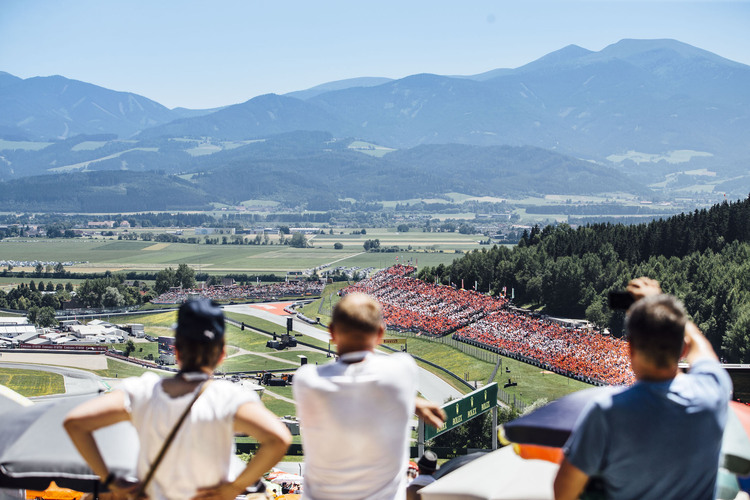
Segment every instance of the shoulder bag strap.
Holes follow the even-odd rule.
[[[211,381],[210,379],[203,382],[193,399],[190,402],[166,439],[159,453],[155,459],[147,475],[141,483],[133,498],[139,498],[143,495],[155,472],[179,429],[186,418],[195,402],[205,390]]]

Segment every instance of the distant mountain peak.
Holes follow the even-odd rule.
[[[699,59],[709,61],[714,63],[744,66],[739,63],[727,59],[713,53],[673,39],[623,39],[606,47],[596,54],[602,58],[618,58],[642,66],[659,58],[663,59],[668,52],[671,57],[677,56],[683,59]]]
[[[556,51],[550,53],[532,62],[518,68],[518,72],[522,72],[536,70],[542,67],[555,67],[570,64],[594,53],[594,52],[574,44],[570,44]]]
[[[341,90],[345,90],[351,88],[359,88],[377,86],[392,81],[392,79],[383,77],[361,77],[334,81],[315,86],[305,90],[295,91],[283,95],[291,97],[303,100],[306,100],[326,92]]]

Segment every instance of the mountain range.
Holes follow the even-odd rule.
[[[360,179],[365,184],[372,170],[396,168],[416,177],[442,176],[447,189],[457,185],[495,195],[550,192],[541,179],[561,179],[568,165],[606,177],[619,170],[628,192],[646,193],[646,184],[690,185],[698,171],[714,176],[714,186],[747,192],[750,187],[747,165],[750,149],[750,67],[674,40],[622,40],[596,53],[572,44],[516,69],[499,69],[472,76],[413,75],[399,80],[371,77],[340,81],[284,95],[266,94],[239,104],[211,110],[170,109],[139,95],[111,90],[57,76],[22,79],[0,71],[0,168],[0,179],[64,172],[108,170],[160,171],[164,173],[191,172],[216,182],[223,171],[257,171],[261,160],[266,171],[294,175],[293,165],[317,164],[309,159],[327,157],[332,164],[318,165],[318,174],[336,177],[336,165],[371,163]],[[518,154],[508,171],[536,172],[539,181],[525,187],[509,182],[466,183],[468,161],[476,178],[491,179],[498,163],[492,156],[525,150],[534,161],[521,161]],[[291,139],[317,137],[309,149],[296,147]],[[453,168],[435,167],[449,150]],[[422,181],[419,195],[441,186]],[[374,151],[347,147],[364,140]],[[302,131],[325,133],[321,135],[293,135]],[[334,185],[335,196],[348,197]],[[545,172],[538,172],[540,156]]]

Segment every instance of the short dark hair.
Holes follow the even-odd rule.
[[[175,348],[179,355],[181,372],[201,371],[205,368],[215,368],[218,363],[224,348],[224,319],[223,312],[218,304],[206,299],[197,299],[188,301],[179,308],[177,326],[175,330]]]
[[[361,293],[351,293],[340,300],[336,305],[333,310],[331,318],[331,328],[335,328],[340,331],[348,331],[346,332],[367,334],[378,333],[383,323],[383,316],[380,304],[373,298],[368,295]]]
[[[644,355],[660,368],[667,368],[678,362],[684,345],[685,326],[687,322],[687,314],[681,302],[671,295],[661,294],[644,298],[636,302],[628,311],[626,319],[626,329],[631,348],[638,351]]]
[[[198,342],[193,339],[178,335],[175,338],[175,350],[179,353],[180,369],[181,372],[187,372],[202,371],[203,368],[215,368],[219,361],[225,344],[223,336],[215,339],[209,342]]]

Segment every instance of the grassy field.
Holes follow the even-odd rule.
[[[330,322],[330,315],[328,314],[339,299],[337,292],[350,284],[347,282],[336,282],[326,285],[322,294],[321,298],[311,302],[298,309],[306,317],[313,319],[320,317],[321,323],[328,325]],[[321,308],[321,302],[323,303]]]
[[[31,150],[35,151],[40,150],[52,144],[48,142],[17,141],[2,140],[0,139],[0,150]]]
[[[108,369],[104,370],[91,370],[101,377],[108,378],[124,378],[138,376],[149,370],[133,364],[109,358],[107,360]],[[164,372],[155,371],[161,376],[167,376]]]
[[[151,359],[155,359],[158,358],[158,344],[155,342],[135,342],[135,350],[129,356],[138,359],[145,359],[150,353],[152,357]],[[125,351],[126,343],[118,343],[116,344],[111,344],[112,348]]]
[[[331,361],[331,358],[327,357],[326,353],[318,351],[306,351],[302,352],[295,350],[289,351],[280,351],[273,355],[275,357],[296,363],[298,366],[300,362],[299,356],[302,355],[307,356],[307,364],[323,364]]]
[[[0,368],[0,385],[4,385],[27,397],[51,395],[65,392],[63,376],[60,374],[43,371],[19,369]]]
[[[278,416],[284,416],[289,415],[293,416],[296,415],[296,409],[295,405],[286,401],[275,398],[265,393],[264,393],[261,399],[264,405],[273,413]]]
[[[317,248],[298,249],[275,245],[213,245],[176,243],[158,244],[150,242],[109,239],[5,239],[0,242],[0,254],[7,260],[58,262],[82,262],[65,268],[72,272],[91,272],[139,270],[153,271],[186,263],[198,271],[213,273],[239,272],[246,273],[284,273],[288,271],[299,271],[325,265],[335,266],[386,267],[396,262],[396,256],[402,262],[412,259],[423,265],[434,265],[451,262],[456,256],[451,249],[456,248],[467,250],[478,248],[477,237],[448,233],[425,233],[417,232],[399,233],[382,229],[370,229],[366,235],[318,235],[310,239],[310,244]],[[366,239],[380,239],[382,246],[398,245],[405,250],[410,244],[415,251],[395,253],[364,253],[363,244]],[[345,247],[341,250],[333,250],[333,244],[340,241]]]
[[[505,392],[516,396],[524,402],[529,404],[543,397],[551,401],[569,393],[593,386],[563,376],[545,371],[537,367],[508,358],[502,357],[502,367],[493,380],[502,388],[510,377],[518,385],[504,388]],[[495,367],[495,363],[486,362],[463,353],[455,348],[435,342],[420,339],[408,338],[407,343],[407,352],[437,364],[470,381],[488,382]],[[388,332],[391,337],[399,337],[393,332]],[[464,392],[466,387],[460,387]]]

